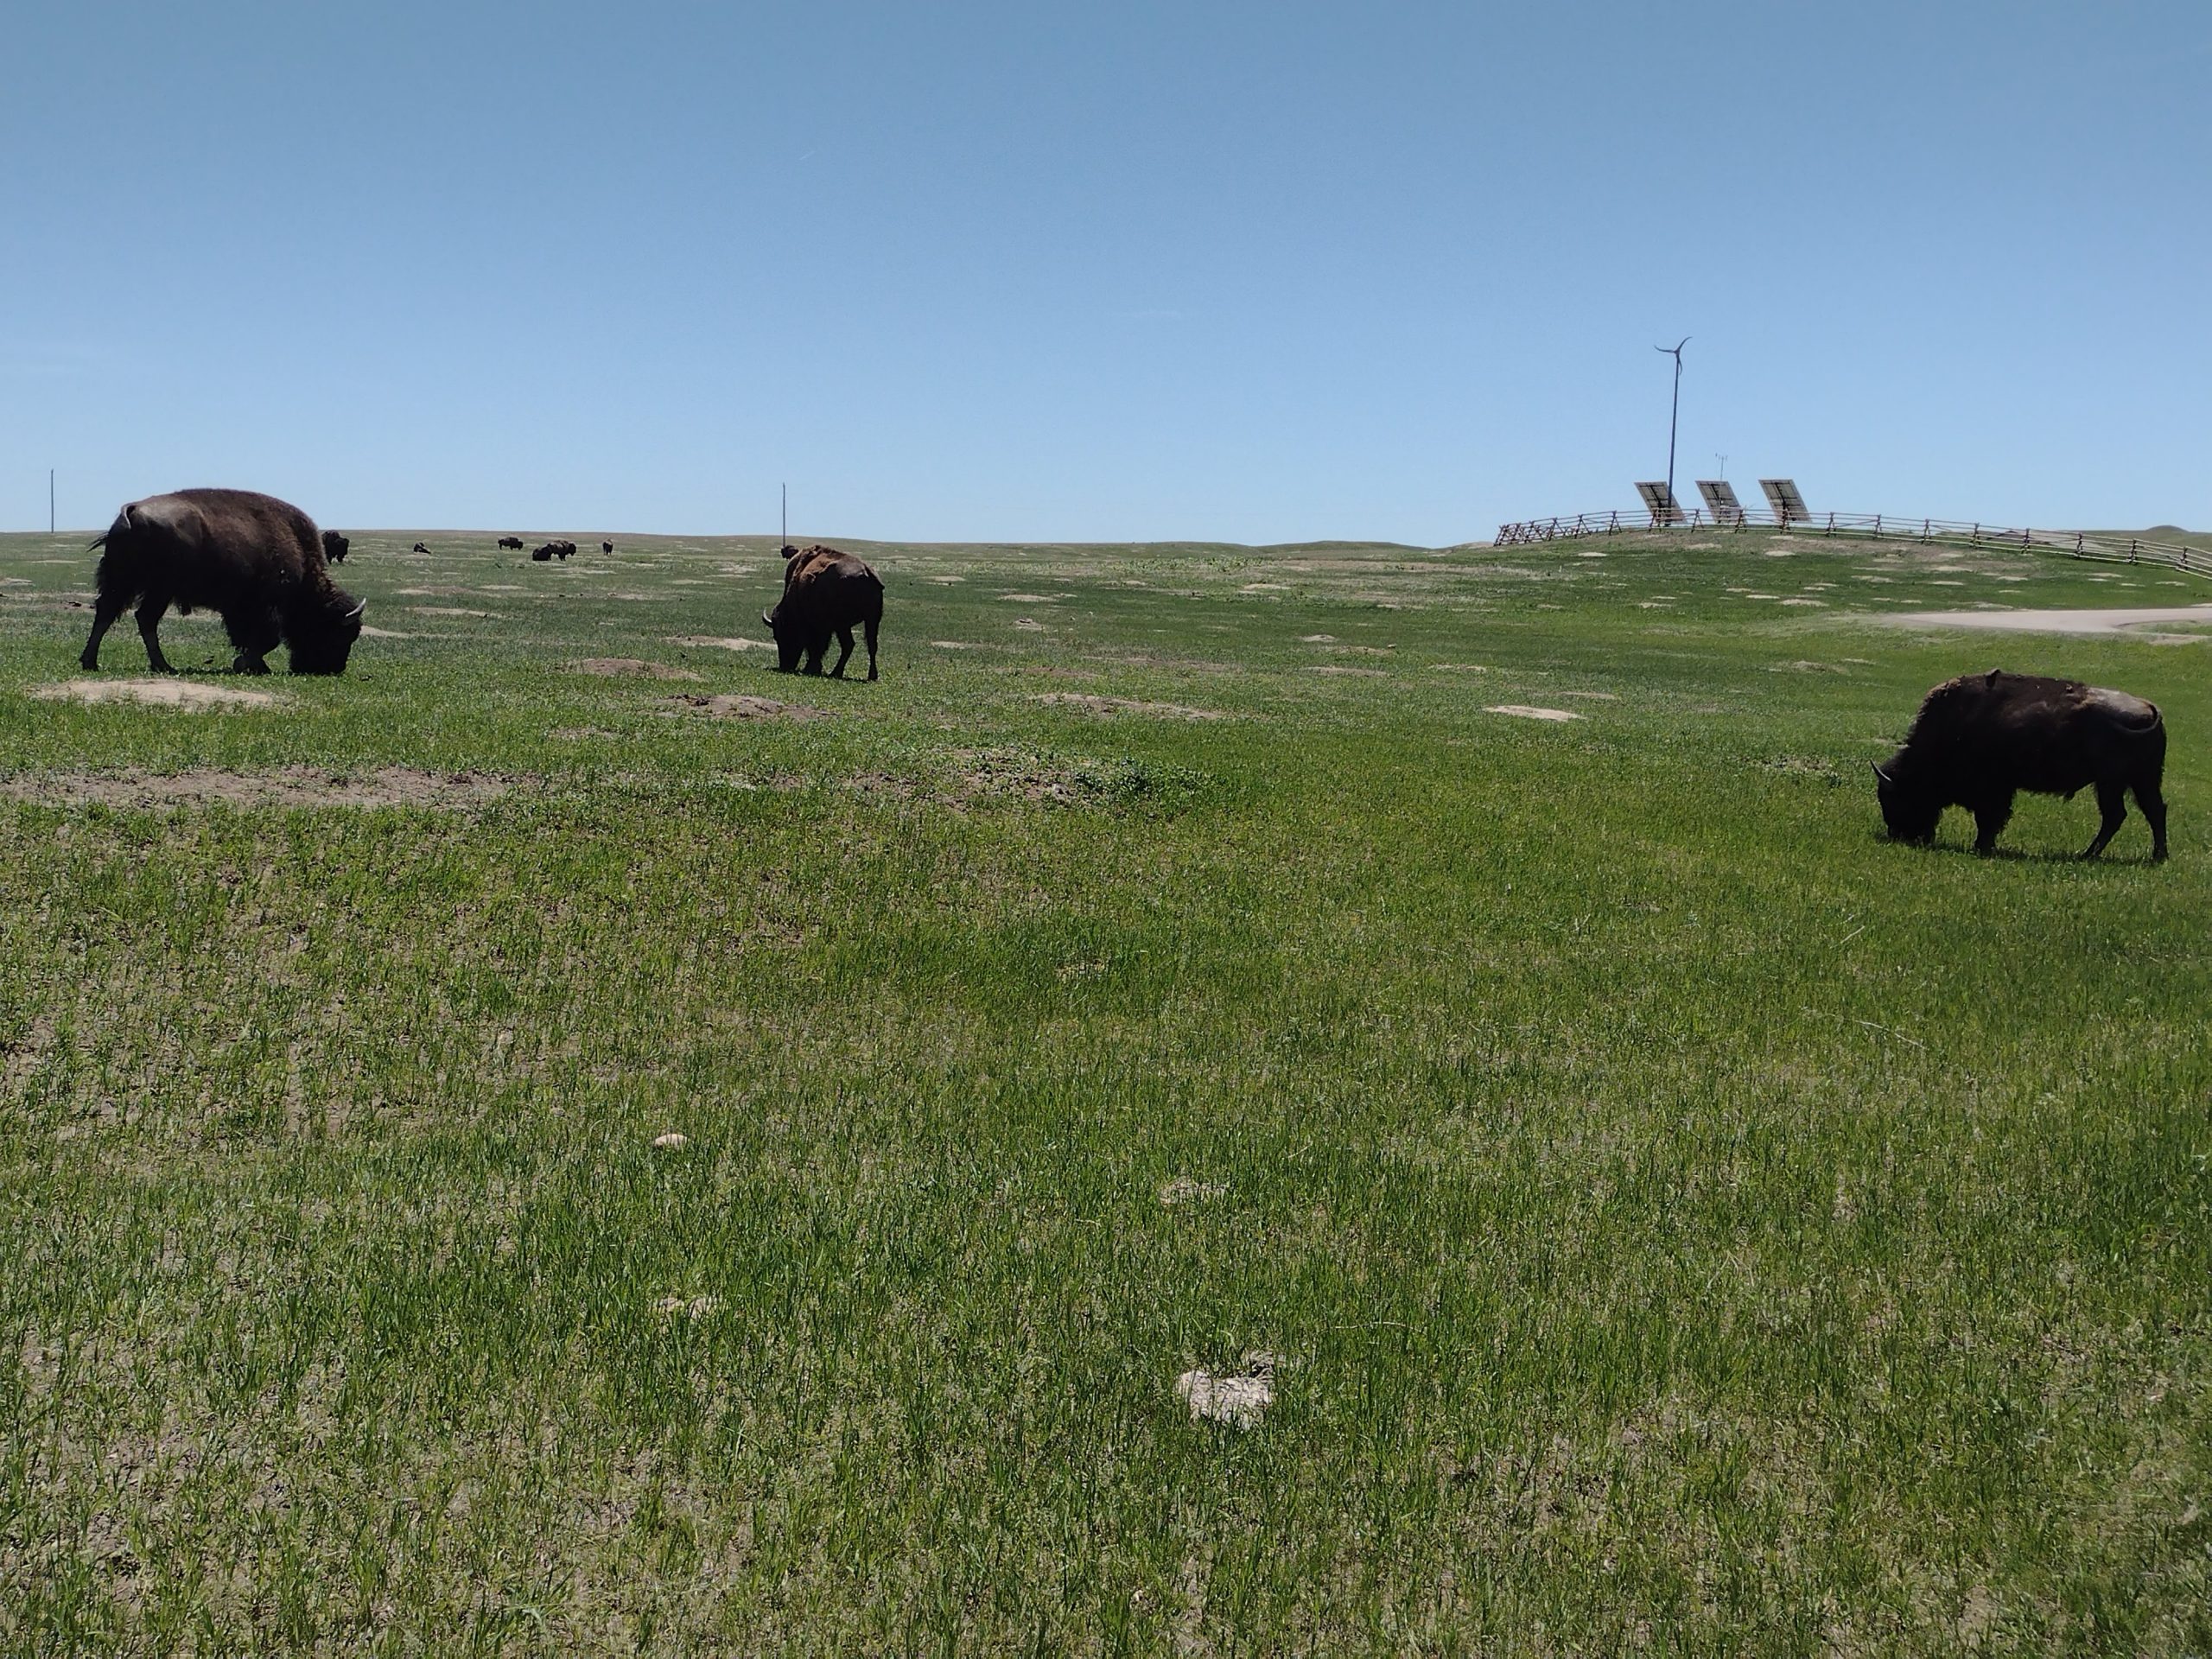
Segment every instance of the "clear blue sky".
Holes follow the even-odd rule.
[[[2064,526],[2212,524],[2212,15],[2202,0],[2136,3],[1229,4],[314,4],[33,3],[10,13],[0,109],[0,527],[44,528],[48,466],[60,469],[61,523],[98,527],[128,498],[200,482],[267,488],[333,524],[694,531],[772,531],[778,482],[791,482],[798,532],[893,538],[1383,537],[1433,544],[1490,536],[1501,518],[1633,503],[1632,481],[1664,472],[1669,365],[1651,347],[1688,333],[1678,476],[1796,474],[1813,505]]]

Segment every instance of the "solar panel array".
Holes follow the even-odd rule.
[[[1663,481],[1637,483],[1636,486],[1655,527],[1680,525],[1686,522],[1686,517],[1672,493],[1670,486]]]
[[[1697,486],[1715,524],[1740,525],[1745,522],[1744,511],[1731,485],[1726,480],[1697,480]]]
[[[1778,524],[1809,522],[1812,516],[1794,480],[1788,479],[1762,479],[1759,483]]]

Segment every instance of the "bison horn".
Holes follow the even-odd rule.
[[[772,630],[774,624],[767,611],[764,609],[761,614],[761,620],[764,626],[767,626]]]
[[[345,615],[344,620],[351,620],[361,618],[365,613],[365,598],[356,603]]]
[[[1894,780],[1891,774],[1878,763],[1869,762],[1872,769],[1879,782],[1884,785],[1892,784]]]

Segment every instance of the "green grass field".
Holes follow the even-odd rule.
[[[1745,532],[1527,549],[866,546],[889,588],[880,684],[778,677],[759,625],[780,576],[770,542],[633,537],[550,568],[471,534],[360,534],[341,575],[374,626],[343,679],[254,681],[275,704],[180,709],[31,696],[81,677],[86,537],[0,537],[0,1637],[8,1652],[2133,1653],[2212,1650],[2212,678],[2202,639],[1914,632],[1874,619],[1912,608],[2204,603],[2212,586],[2159,569]],[[2139,816],[2091,866],[2092,804],[2026,798],[1994,860],[1954,813],[1932,853],[1881,840],[1869,774],[1935,681],[1997,664],[2123,686],[2164,708],[2174,858],[2154,868]],[[1192,1421],[1176,1379],[1274,1354],[1274,1404],[1250,1429]],[[214,621],[166,625],[180,665],[228,663]],[[145,672],[128,622],[106,642],[102,682]],[[691,701],[733,695],[788,705],[750,716]],[[576,670],[626,658],[696,678]]]

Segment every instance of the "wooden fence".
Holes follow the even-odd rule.
[[[1751,527],[1787,529],[1793,534],[1898,540],[2056,553],[2080,559],[2125,563],[2156,563],[2200,575],[2212,575],[2212,551],[2143,538],[2085,532],[2013,529],[1975,523],[1857,513],[1815,514],[1783,523],[1770,511],[1745,508],[1741,513],[1718,519],[1705,508],[1683,509],[1672,524],[1659,523],[1653,514],[1641,510],[1613,511],[1502,524],[1494,544],[1502,547],[1637,531],[1732,531]]]

